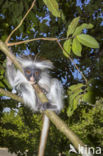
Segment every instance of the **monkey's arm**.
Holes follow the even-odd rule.
[[[37,101],[36,97],[35,92],[32,86],[22,73],[18,70],[17,71],[14,65],[10,59],[8,57],[7,59],[7,64],[6,62],[7,70],[7,77],[10,84],[13,89],[14,87],[23,98],[25,104],[29,106],[29,107],[35,111],[37,110],[36,105],[36,99]]]
[[[7,57],[6,67],[7,73],[7,77],[10,84],[12,88],[15,87],[15,82],[14,82],[16,74],[16,70],[14,66],[14,65],[11,60]]]
[[[17,71],[14,65],[11,60],[7,57],[6,67],[7,71],[7,77],[10,84],[12,88],[17,88],[15,89],[23,91],[27,88],[25,86],[27,82],[27,81],[23,74],[18,70]]]
[[[51,79],[51,83],[50,92],[48,94],[48,96],[47,96],[50,101],[52,105],[56,105],[56,111],[59,113],[63,107],[63,88],[60,82],[56,79]]]

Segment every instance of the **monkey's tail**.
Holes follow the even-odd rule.
[[[50,122],[48,117],[45,115],[44,114],[43,123],[42,130],[41,134],[39,147],[38,156],[44,156],[45,149],[48,135],[49,127]]]

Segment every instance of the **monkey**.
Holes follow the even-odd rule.
[[[7,57],[6,70],[7,68],[7,77],[10,84],[13,89],[14,87],[17,91],[22,97],[25,105],[27,105],[35,112],[39,111],[44,111],[47,109],[54,111],[59,114],[63,107],[63,88],[59,80],[55,79],[57,78],[51,78],[49,70],[54,68],[53,64],[52,62],[47,60],[39,61],[30,57],[29,58],[25,58],[19,57],[17,59],[21,66],[24,72],[24,74],[22,73],[17,69],[15,67],[11,60]],[[49,119],[45,114],[44,116],[43,125],[40,139],[39,150],[39,155],[43,156],[46,144],[47,136],[48,136],[49,124]],[[48,103],[45,103],[43,105],[36,94],[36,92],[32,86],[32,85],[35,84],[36,82],[46,95],[48,100]]]
[[[63,88],[59,80],[55,79],[57,78],[51,78],[49,70],[54,68],[52,61],[46,60],[39,61],[30,57],[18,57],[17,59],[21,66],[24,72],[24,76],[20,71],[21,70],[16,69],[14,65],[10,59],[8,57],[7,60],[6,66],[7,70],[7,77],[10,84],[12,88],[15,88],[19,94],[20,95],[22,96],[24,103],[25,104],[29,106],[34,112],[41,111],[43,111],[47,109],[52,110],[59,113],[63,107]],[[32,86],[33,83],[37,83],[46,95],[49,102],[47,103],[42,104],[36,94],[36,92]]]

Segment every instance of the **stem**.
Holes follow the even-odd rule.
[[[14,32],[20,27],[29,13],[34,6],[36,1],[37,0],[34,0],[31,6],[27,12],[24,16],[22,20],[20,22],[18,26],[12,31],[8,37],[5,42],[7,44],[9,41]]]
[[[57,41],[59,39],[55,38],[52,38],[48,37],[46,38],[36,38],[28,40],[22,41],[11,43],[7,43],[7,46],[12,46],[16,45],[25,44],[33,41],[42,40],[53,41]]]
[[[74,63],[73,59],[69,56],[67,51],[63,48],[59,41],[57,39],[57,42],[59,46],[62,50],[63,51],[65,51],[66,52],[68,56],[67,56],[71,62],[72,62],[76,69],[77,69],[84,79],[86,83],[86,85],[88,81],[82,72],[81,70],[80,72],[80,70],[76,64]]]

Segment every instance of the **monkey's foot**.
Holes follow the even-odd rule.
[[[43,109],[45,110],[49,109],[50,110],[56,110],[57,108],[57,106],[55,105],[53,105],[48,102],[43,104]]]

